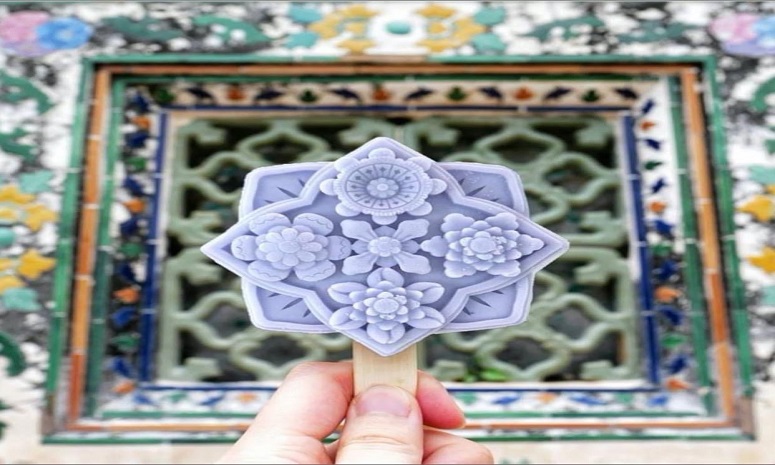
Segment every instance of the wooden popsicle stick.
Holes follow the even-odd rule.
[[[417,383],[417,352],[416,345],[412,345],[403,351],[391,356],[383,357],[360,343],[353,342],[353,363],[355,396],[376,384],[396,386],[404,389],[413,395],[416,393]]]

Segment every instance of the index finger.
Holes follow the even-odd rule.
[[[270,430],[276,433],[280,430],[294,435],[310,437],[321,440],[335,431],[345,416],[350,403],[353,398],[353,370],[351,362],[306,362],[295,367],[269,401],[262,409],[246,433],[252,435],[261,431]],[[464,424],[464,415],[442,384],[430,375],[420,372],[418,378],[418,386],[416,396],[426,425],[437,428],[457,428]]]

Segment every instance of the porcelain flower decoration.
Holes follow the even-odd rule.
[[[370,272],[375,265],[382,267],[390,267],[398,265],[401,270],[408,273],[426,274],[430,272],[431,268],[428,258],[415,254],[419,249],[419,245],[414,239],[427,235],[429,222],[423,219],[402,221],[396,229],[386,226],[382,226],[375,229],[368,222],[349,220],[342,221],[342,231],[345,236],[357,240],[353,245],[352,249],[357,254],[344,259],[342,270],[344,274],[351,275]]]
[[[77,48],[85,44],[91,36],[93,31],[92,27],[86,23],[76,18],[51,18],[48,13],[40,11],[19,11],[0,19],[0,46],[18,55],[34,57],[58,50]]]
[[[428,196],[442,193],[448,187],[444,181],[431,178],[426,172],[432,165],[433,161],[425,157],[415,157],[407,159],[398,159],[392,149],[382,147],[372,150],[365,159],[345,157],[338,160],[334,165],[338,172],[336,178],[323,181],[320,186],[321,191],[328,195],[337,196],[340,202],[335,209],[338,214],[348,217],[364,214],[370,215],[377,224],[385,225],[393,223],[401,213],[408,213],[415,216],[426,215],[432,211],[432,206],[427,200]]]
[[[335,266],[331,260],[339,260],[349,255],[351,250],[349,241],[342,237],[329,235],[334,229],[331,221],[320,215],[309,213],[299,215],[291,222],[284,214],[270,213],[254,219],[248,224],[249,230],[256,235],[243,235],[236,238],[231,242],[231,252],[238,259],[251,262],[247,272],[267,281],[277,281],[285,279],[293,271],[297,278],[306,281],[314,281],[328,277],[335,272]]]
[[[445,322],[444,316],[436,310],[426,305],[437,301],[445,291],[438,283],[420,282],[404,287],[404,278],[397,271],[387,268],[378,268],[367,277],[367,285],[355,282],[335,283],[328,291],[331,298],[339,303],[349,305],[334,311],[329,322],[333,328],[341,330],[352,330],[366,326],[367,335],[381,344],[391,344],[400,340],[406,332],[406,325],[416,328],[431,329],[441,327]]]
[[[455,213],[445,216],[441,229],[444,234],[423,242],[421,248],[436,257],[444,257],[445,274],[449,277],[456,278],[472,275],[478,271],[486,272],[492,275],[511,277],[518,275],[520,271],[519,259],[545,246],[542,240],[517,232],[518,224],[516,216],[510,213],[504,212],[478,221],[464,215]]]
[[[38,40],[43,47],[52,50],[58,50],[75,48],[79,47],[87,42],[92,34],[92,27],[77,18],[58,18],[42,24],[37,28]]]

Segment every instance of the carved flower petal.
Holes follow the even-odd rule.
[[[418,291],[422,292],[422,296],[420,299],[420,303],[427,304],[437,301],[444,294],[444,287],[437,283],[425,282],[418,282],[420,283],[415,283],[407,287],[407,290],[412,291]]]
[[[320,184],[320,188],[321,192],[327,195],[333,196],[335,194],[333,186],[334,183],[334,179],[325,179],[327,180],[323,180]]]
[[[329,219],[317,214],[311,213],[304,213],[299,215],[294,219],[293,224],[296,225],[309,227],[315,234],[325,235],[329,234],[333,229],[333,224]]]
[[[413,210],[407,212],[411,215],[416,216],[424,216],[429,214],[432,210],[432,205],[428,202],[424,202],[418,207]]]
[[[511,213],[506,212],[502,212],[494,216],[488,217],[485,221],[488,225],[500,227],[504,230],[515,230],[518,228],[518,224],[516,216]]]
[[[544,242],[541,240],[528,235],[522,234],[517,239],[517,249],[525,255],[530,254],[540,249],[544,246]]]
[[[432,188],[430,194],[433,195],[439,194],[445,191],[448,186],[448,184],[442,180],[438,179],[432,179],[432,184],[433,182]]]
[[[368,222],[362,221],[345,220],[341,221],[342,233],[346,236],[350,238],[368,242],[378,237]]]
[[[365,316],[359,311],[353,307],[344,307],[334,312],[329,321],[329,325],[338,330],[351,330],[359,328],[366,324]]]
[[[397,262],[401,270],[408,273],[425,274],[430,273],[431,269],[430,262],[426,257],[418,255],[413,255],[406,252],[401,252],[393,256],[396,262]]]
[[[346,206],[342,203],[339,203],[335,208],[335,210],[339,215],[347,217],[357,216],[360,212],[357,210],[355,210]]]
[[[433,164],[433,160],[427,157],[423,156],[418,156],[407,159],[408,161],[413,163],[421,167],[423,171],[427,171]]]
[[[356,242],[352,244],[352,251],[357,254],[365,253],[368,249],[368,243],[364,241],[356,241]]]
[[[473,275],[476,270],[471,266],[460,262],[448,260],[444,262],[445,274],[449,277],[454,278],[458,278]]]
[[[289,269],[282,270],[278,269],[273,266],[269,262],[257,260],[249,264],[247,271],[250,275],[258,279],[266,281],[279,281],[286,278],[289,273]]]
[[[383,148],[378,148],[373,150],[368,154],[368,158],[375,159],[395,159],[395,154],[393,150],[387,148],[381,147]]]
[[[397,263],[394,257],[393,256],[390,256],[386,257],[379,257],[376,262],[376,266],[381,267],[391,267],[396,265]]]
[[[313,267],[303,269],[295,268],[294,270],[297,277],[298,278],[304,281],[313,282],[330,277],[336,270],[335,265],[329,260],[316,263]]]
[[[436,257],[443,257],[447,252],[449,247],[448,243],[442,236],[437,236],[422,242],[421,249],[427,252]]]
[[[396,221],[397,217],[397,215],[373,215],[372,218],[375,223],[382,225],[386,225],[391,224]]]
[[[404,241],[402,244],[402,250],[409,253],[416,253],[420,248],[419,244],[416,241],[412,240],[407,240],[409,241]]]
[[[381,322],[379,323],[371,324],[366,327],[366,333],[373,339],[381,344],[391,344],[401,339],[407,331],[403,324],[390,322],[390,324],[382,324],[387,322]],[[389,329],[383,329],[384,328],[391,328]]]
[[[343,171],[351,167],[358,165],[360,161],[352,157],[341,157],[334,162],[334,167],[339,171]]]
[[[344,260],[342,268],[342,272],[347,275],[352,275],[370,272],[374,266],[374,265],[377,260],[378,256],[369,252],[349,257]]]
[[[400,273],[390,268],[379,268],[370,274],[367,278],[368,285],[372,288],[377,288],[381,282],[389,282],[392,286],[401,287],[404,283],[404,279]]]
[[[520,265],[518,261],[514,260],[515,261],[508,261],[504,263],[494,265],[487,270],[488,273],[492,275],[498,275],[502,276],[511,277],[518,275],[520,271]]]
[[[231,244],[231,253],[240,260],[249,261],[257,260],[256,252],[257,246],[255,240],[255,236],[243,235],[234,239]]]
[[[436,310],[430,307],[424,306],[413,311],[408,322],[409,325],[416,328],[431,329],[441,327],[445,322],[444,316]],[[422,317],[418,318],[411,318],[414,316],[418,315],[418,311],[422,311]]]
[[[396,230],[394,228],[387,226],[379,226],[378,228],[374,229],[375,234],[378,236],[388,236],[392,237]]]
[[[441,227],[442,232],[459,231],[465,228],[470,226],[474,223],[474,219],[464,215],[457,213],[453,213],[446,216]]]
[[[256,217],[248,223],[248,227],[254,234],[259,235],[267,233],[272,227],[280,226],[283,227],[291,226],[290,220],[284,215],[277,213],[268,213]]]
[[[427,234],[429,225],[428,221],[424,219],[418,219],[414,220],[402,221],[398,226],[397,229],[393,235],[393,238],[401,242],[421,237]]]
[[[352,304],[354,301],[350,293],[362,292],[367,288],[362,284],[354,282],[345,282],[343,283],[337,283],[332,285],[328,290],[329,296],[334,300],[340,303]]]
[[[349,241],[345,238],[341,236],[329,236],[328,239],[329,240],[328,247],[328,259],[333,260],[340,260],[350,255],[351,251],[351,245]]]
[[[367,333],[370,338],[377,342],[381,344],[386,344],[390,342],[391,336],[390,332],[385,330],[380,329],[376,324],[369,324],[367,327]]]

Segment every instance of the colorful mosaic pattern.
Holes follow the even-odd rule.
[[[98,394],[105,387],[98,370],[86,373],[87,360],[108,346],[106,363],[120,380],[111,386],[116,404],[102,409],[104,417],[122,416],[113,426],[131,429],[128,418],[157,417],[157,406],[184,417],[201,408],[211,419],[223,412],[259,407],[265,392],[137,389],[133,361],[144,349],[138,336],[148,331],[148,276],[156,272],[134,260],[156,253],[147,238],[158,206],[153,204],[156,131],[161,123],[141,99],[135,102],[109,137],[124,143],[114,165],[99,165],[93,155],[102,145],[98,118],[73,111],[89,98],[102,99],[110,76],[87,65],[78,79],[81,56],[108,55],[121,62],[130,53],[168,53],[143,58],[161,63],[188,60],[212,63],[216,51],[227,61],[280,61],[351,55],[407,54],[434,60],[516,62],[556,55],[588,56],[614,54],[654,66],[661,60],[643,61],[669,49],[671,53],[725,54],[719,61],[690,61],[723,81],[707,80],[710,150],[683,128],[690,116],[702,113],[686,93],[693,81],[688,72],[673,74],[658,84],[674,105],[659,105],[660,99],[640,90],[632,99],[600,85],[582,86],[553,82],[545,85],[453,86],[428,94],[415,82],[396,87],[368,84],[363,90],[343,85],[309,86],[294,82],[292,92],[265,85],[226,85],[209,100],[206,94],[162,87],[155,90],[154,100],[206,106],[257,104],[268,106],[325,102],[356,107],[362,102],[372,105],[419,90],[417,101],[444,105],[458,101],[521,111],[525,106],[579,107],[596,102],[632,107],[631,120],[621,120],[621,136],[638,156],[629,160],[629,189],[645,193],[629,208],[643,212],[638,252],[652,268],[640,271],[653,290],[643,292],[644,324],[649,357],[648,376],[665,389],[648,393],[565,391],[455,391],[473,418],[485,418],[491,428],[469,432],[472,436],[533,437],[546,423],[492,422],[493,418],[543,405],[561,415],[607,412],[613,416],[650,409],[676,415],[728,414],[736,405],[726,394],[737,378],[743,389],[739,404],[746,405],[754,375],[766,381],[773,376],[771,309],[775,308],[775,245],[772,240],[772,128],[766,112],[775,77],[760,58],[772,55],[771,13],[761,3],[711,4],[692,9],[671,4],[654,7],[647,15],[636,3],[566,5],[559,12],[535,3],[426,2],[400,18],[390,17],[391,4],[250,4],[233,9],[221,4],[206,8],[178,3],[160,5],[129,3],[109,8],[88,5],[0,6],[0,46],[0,198],[0,308],[2,323],[0,354],[10,360],[8,376],[41,371],[44,362],[33,359],[19,347],[48,345],[52,355],[50,373],[59,373],[65,326],[75,327],[68,366],[76,379],[64,421],[50,401],[45,414],[59,430],[51,441],[116,441],[122,437],[98,432],[105,424],[81,419],[81,412],[96,412]],[[84,249],[97,250],[94,263],[114,266],[112,281],[89,287],[91,264],[77,263],[75,245],[85,243]],[[711,267],[698,244],[712,237],[715,223],[710,207],[717,200],[723,264]],[[117,230],[75,237],[76,223],[87,226],[122,217]],[[717,306],[730,301],[729,324],[719,317],[705,319],[703,289]],[[748,356],[749,318],[756,372],[745,365],[714,364],[729,359],[731,349],[744,361]],[[690,433],[716,437],[740,436],[740,430],[722,423]],[[130,174],[98,186],[80,181],[119,169]],[[715,170],[715,199],[693,175]],[[580,431],[579,437],[632,436],[632,429],[610,432]],[[46,383],[45,396],[53,400],[60,380],[53,374]],[[111,325],[117,332],[104,341],[98,338],[101,324]],[[687,435],[664,429],[643,433],[650,437]],[[202,440],[230,440],[234,434],[213,432]],[[114,201],[121,205],[114,214],[94,206]],[[726,129],[719,122],[719,99],[725,100]],[[175,432],[165,437],[192,440],[192,433]],[[87,307],[92,322],[69,309]],[[81,411],[79,388],[91,393]],[[60,154],[73,141],[71,160]],[[113,237],[122,237],[121,249],[113,249]],[[713,347],[706,360],[703,338]],[[52,319],[47,323],[42,315],[50,307]],[[747,157],[723,156],[725,149]],[[109,304],[123,312],[104,313]],[[113,98],[125,92],[114,85]],[[722,342],[734,335],[735,346]],[[151,431],[144,438],[160,438]]]

